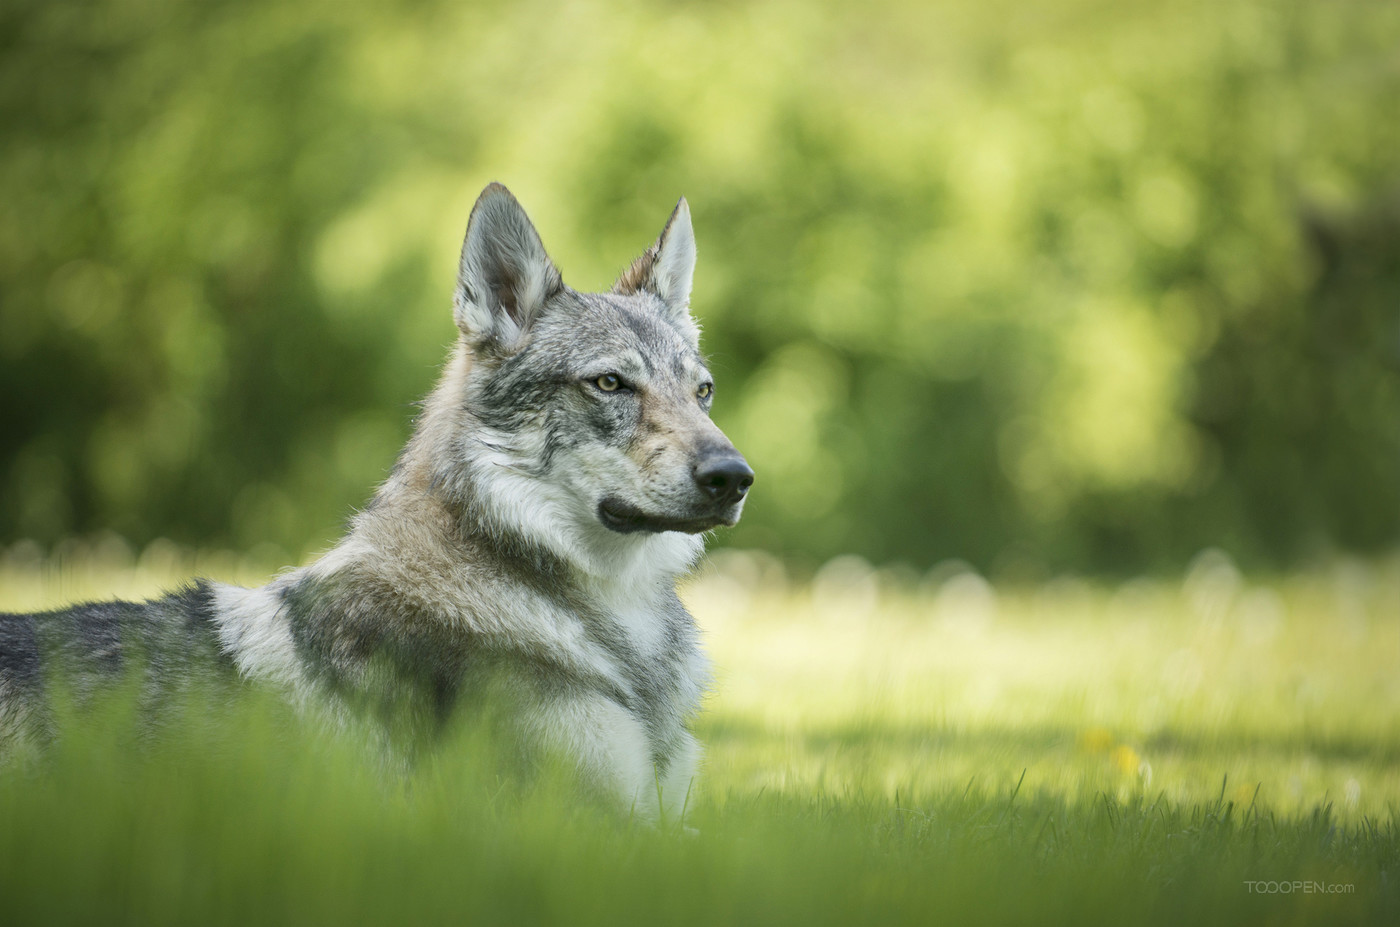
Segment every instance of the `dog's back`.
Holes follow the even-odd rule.
[[[234,663],[220,645],[211,584],[199,581],[178,592],[147,602],[92,602],[60,610],[31,614],[0,614],[0,759],[8,744],[49,740],[53,735],[52,702],[57,696],[80,707],[113,690],[130,691],[147,711],[156,711],[159,705],[214,679],[234,679]]]

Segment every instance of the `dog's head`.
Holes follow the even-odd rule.
[[[454,306],[456,322],[473,357],[464,397],[477,430],[466,438],[485,449],[484,459],[530,481],[531,487],[581,526],[619,534],[701,531],[738,522],[754,471],[709,417],[715,386],[698,344],[699,331],[688,310],[695,255],[694,236],[686,200],[680,200],[657,241],[625,271],[608,294],[579,293],[565,285],[521,206],[504,187],[494,183],[483,192],[471,214],[462,253]]]

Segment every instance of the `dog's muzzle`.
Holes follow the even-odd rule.
[[[739,516],[739,506],[753,483],[754,473],[745,460],[731,448],[724,452],[707,455],[697,460],[692,469],[693,480],[704,502],[686,513],[661,515],[644,511],[617,497],[605,497],[598,505],[597,516],[604,526],[618,533],[678,531],[689,533],[699,533],[719,526],[736,524]]]

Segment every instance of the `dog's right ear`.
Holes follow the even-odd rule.
[[[507,352],[518,347],[548,300],[563,288],[562,278],[548,256],[537,233],[522,207],[503,185],[493,182],[482,192],[471,213],[461,255],[454,304],[454,320],[473,346],[491,346]]]
[[[696,244],[688,205],[683,196],[678,202],[659,238],[618,279],[613,288],[614,293],[629,295],[642,291],[650,292],[660,299],[670,322],[698,336],[698,332],[689,314],[689,302],[696,259]]]

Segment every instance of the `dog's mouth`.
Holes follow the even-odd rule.
[[[596,516],[604,526],[613,531],[624,534],[642,532],[655,533],[673,531],[695,534],[721,526],[732,526],[738,522],[739,505],[732,505],[708,514],[683,518],[666,517],[649,514],[630,504],[613,497],[608,497],[599,502]]]

